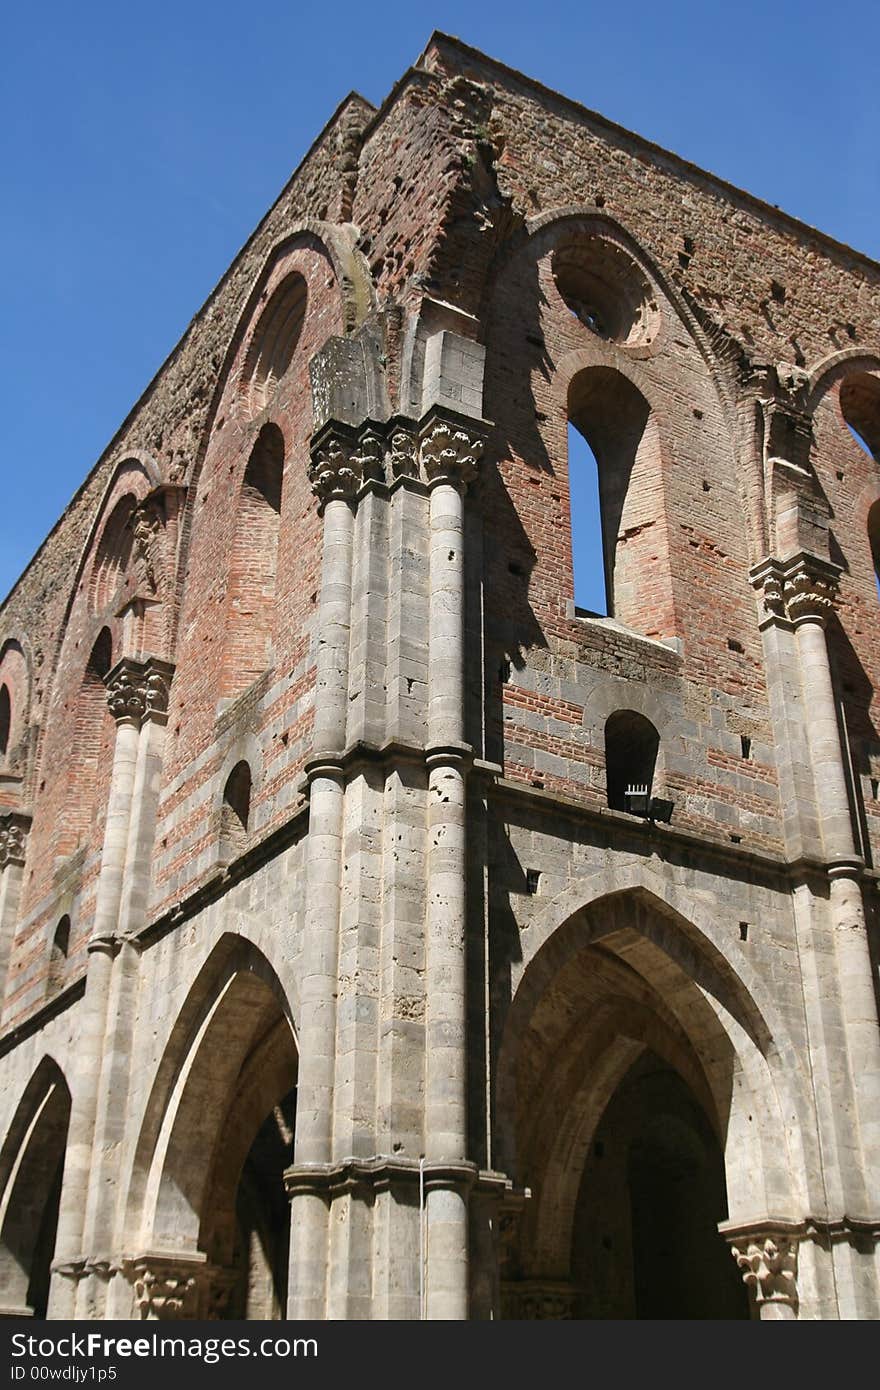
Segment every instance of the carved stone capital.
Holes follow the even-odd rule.
[[[473,432],[459,424],[434,417],[423,431],[420,440],[420,458],[429,484],[447,483],[464,489],[475,478],[484,450],[483,441]]]
[[[797,1264],[798,1242],[796,1237],[775,1231],[770,1233],[756,1233],[741,1239],[734,1238],[731,1242],[731,1252],[742,1273],[743,1280],[760,1311],[767,1304],[778,1305],[776,1315],[791,1316],[796,1313],[798,1303],[797,1288]]]
[[[167,716],[171,680],[174,669],[173,664],[151,657],[143,661],[123,658],[106,676],[108,706],[113,717],[119,722],[126,719],[139,724],[148,718],[163,723]]]
[[[839,573],[838,567],[818,557],[802,553],[785,562],[769,559],[752,570],[752,582],[761,599],[762,611],[761,626],[776,620],[797,624],[810,621],[824,625],[834,609]]]
[[[383,481],[385,476],[384,463],[384,445],[381,435],[375,430],[369,427],[361,434],[350,458],[350,466],[362,484],[372,479]]]
[[[123,1261],[123,1271],[133,1287],[140,1317],[145,1320],[177,1320],[198,1317],[201,1300],[209,1284],[209,1269],[204,1256],[197,1252],[192,1255],[147,1254]]]
[[[786,573],[784,585],[784,596],[787,613],[792,622],[814,621],[824,626],[833,611],[837,588],[837,577],[802,559],[795,567]]]
[[[791,363],[779,362],[773,367],[763,363],[755,374],[755,383],[764,421],[765,451],[768,459],[780,461],[808,473],[810,469],[810,453],[812,442],[812,422],[807,406],[809,376],[803,369]]]
[[[319,499],[322,509],[331,499],[353,500],[362,482],[362,457],[351,443],[334,434],[324,435],[315,447],[309,469],[309,479],[313,491]]]
[[[26,857],[27,837],[31,822],[29,817],[14,813],[0,816],[0,870],[11,864],[23,865]]]
[[[390,439],[389,460],[389,467],[392,480],[402,477],[418,478],[419,472],[416,437],[410,432],[402,428],[397,428],[392,431]]]

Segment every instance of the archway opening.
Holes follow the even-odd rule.
[[[585,1163],[575,1216],[572,1249],[572,1279],[578,1295],[574,1315],[586,1318],[684,1319],[745,1318],[749,1315],[746,1291],[724,1242],[717,1235],[717,1224],[727,1216],[724,1162],[719,1143],[700,1104],[676,1071],[647,1048],[624,1076],[603,1113]]]
[[[239,945],[228,969],[199,1008],[197,982],[161,1064],[135,1166],[134,1201],[144,1203],[142,1238],[146,1251],[159,1249],[181,1268],[193,1273],[192,1291],[181,1315],[192,1318],[284,1318],[286,1310],[289,1219],[283,1172],[292,1160],[296,1106],[297,1050],[277,984],[262,956]],[[147,1301],[140,1310],[143,1317],[164,1316]]]
[[[0,1158],[0,1172],[4,1178],[0,1212],[0,1316],[27,1316],[42,1320],[47,1315],[52,1259],[54,1254],[70,1111],[70,1092],[57,1065],[46,1059],[35,1074],[19,1106]]]
[[[505,1028],[498,1064],[497,1159],[531,1193],[501,1249],[501,1315],[512,1319],[627,1318],[747,1318],[750,1312],[746,1291],[719,1228],[745,1201],[760,1202],[764,1184],[763,1151],[767,1126],[747,1078],[742,1046],[751,1075],[760,1075],[759,1047],[766,1046],[766,1033],[753,1003],[720,957],[702,954],[688,924],[637,891],[609,895],[558,928],[533,958],[521,982]],[[738,1020],[729,1032],[724,1019],[732,1007]]]
[[[4,683],[0,688],[0,757],[5,757],[9,746],[11,723],[11,701],[8,686]]]

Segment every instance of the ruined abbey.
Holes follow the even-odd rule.
[[[876,999],[880,783],[880,265],[451,38],[437,34],[378,110],[355,94],[344,101],[115,437],[0,609],[0,1307],[3,1317],[166,1319],[880,1318],[880,1036]],[[573,582],[569,440],[590,445],[601,524],[590,557],[605,586],[604,612],[577,605]]]

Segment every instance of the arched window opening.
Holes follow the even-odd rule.
[[[70,1108],[70,1093],[57,1065],[45,1058],[30,1083],[14,1118],[0,1158],[3,1183],[0,1198],[0,1289],[2,1293],[2,1315],[44,1319],[47,1314],[52,1259],[54,1255]]]
[[[270,660],[274,616],[284,457],[283,435],[275,424],[267,424],[260,432],[249,458],[242,484],[235,521],[229,589],[229,615],[227,625],[224,691],[227,696],[238,694],[265,670]]]
[[[306,312],[307,296],[306,282],[300,274],[293,272],[287,276],[275,290],[261,316],[247,354],[242,375],[242,390],[251,416],[256,415],[267,406],[278,384],[289,368],[300,337]]]
[[[648,635],[667,635],[673,628],[666,561],[659,431],[645,399],[632,383],[612,368],[593,368],[579,374],[572,383],[569,395],[570,442],[574,445],[569,462],[572,528],[576,557],[576,602],[584,608],[602,612]],[[597,602],[604,583],[604,602]],[[597,465],[594,475],[590,455]]]
[[[568,460],[575,604],[583,613],[595,616],[609,616],[606,565],[606,548],[603,536],[598,464],[588,443],[573,424],[568,425]]]
[[[63,983],[69,951],[71,924],[69,915],[64,914],[59,921],[54,932],[50,956],[48,985],[50,993],[57,991]]]
[[[93,646],[85,669],[74,712],[73,735],[69,762],[67,807],[65,821],[69,833],[61,837],[58,853],[70,853],[93,827],[95,804],[105,743],[111,722],[107,704],[107,692],[104,680],[112,666],[112,639],[109,629],[105,627],[101,631]]]
[[[607,803],[610,808],[640,814],[647,813],[650,806],[660,739],[658,731],[648,719],[632,710],[621,710],[612,714],[605,724],[605,748]]]
[[[221,812],[221,843],[222,857],[228,861],[241,854],[246,846],[249,825],[252,782],[251,770],[247,761],[242,760],[234,767],[225,784]]]
[[[5,757],[9,747],[11,724],[11,699],[8,687],[5,683],[0,688],[0,757]]]
[[[845,378],[841,385],[839,395],[841,412],[851,434],[859,446],[873,459],[880,462],[880,377],[861,372],[857,372]]]
[[[136,504],[134,495],[128,494],[117,502],[105,524],[97,550],[91,586],[91,610],[97,614],[102,613],[113,598],[130,565],[134,536],[131,523]]]

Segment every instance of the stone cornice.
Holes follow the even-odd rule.
[[[492,1170],[481,1170],[476,1163],[465,1160],[421,1160],[398,1155],[377,1155],[367,1158],[350,1157],[335,1162],[293,1165],[286,1169],[284,1175],[285,1188],[289,1198],[302,1194],[314,1194],[334,1197],[343,1193],[368,1189],[372,1191],[383,1190],[398,1184],[423,1185],[426,1191],[441,1189],[472,1190],[505,1198],[513,1192],[513,1182],[506,1175]]]

